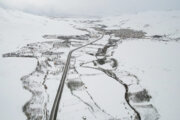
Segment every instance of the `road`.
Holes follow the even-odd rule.
[[[67,74],[69,67],[70,62],[72,53],[77,50],[82,48],[95,42],[103,38],[104,36],[104,32],[101,37],[87,44],[81,46],[72,50],[69,52],[65,66],[62,77],[61,78],[61,79],[57,93],[54,101],[53,106],[51,110],[50,119],[48,120],[56,120],[57,114],[58,114],[58,110],[62,94],[65,82],[67,75]]]

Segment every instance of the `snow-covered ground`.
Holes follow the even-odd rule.
[[[0,107],[1,105],[0,112],[0,119],[12,120],[15,119],[20,120],[24,120],[27,118],[23,112],[23,106],[31,97],[31,93],[23,89],[22,82],[20,81],[21,77],[25,76],[35,70],[37,63],[36,59],[28,58],[2,58],[2,54],[13,51],[17,50],[24,45],[30,43],[46,41],[42,36],[45,34],[54,34],[71,35],[84,34],[85,32],[74,29],[69,23],[64,21],[63,19],[58,21],[53,19],[48,18],[24,13],[19,11],[14,11],[6,9],[0,8],[0,96]]]
[[[129,71],[134,74],[136,74],[139,78],[141,82],[141,85],[145,87],[149,91],[152,96],[152,101],[151,101],[157,109],[160,115],[161,120],[167,120],[171,119],[176,120],[180,119],[178,117],[180,109],[180,96],[178,93],[180,90],[179,86],[180,82],[180,73],[179,75],[180,69],[180,56],[177,51],[180,51],[180,42],[170,42],[166,43],[162,42],[156,42],[148,40],[136,40],[132,41],[126,41],[121,44],[116,51],[114,56],[119,62],[119,66],[120,66],[122,70]]]
[[[26,118],[22,111],[22,106],[30,99],[31,95],[29,92],[24,90],[22,86],[22,82],[20,80],[21,77],[27,74],[28,74],[35,69],[36,65],[36,61],[32,59],[26,58],[27,59],[21,58],[0,58],[0,67],[1,65],[0,72],[0,95],[0,107],[1,105],[0,111],[1,115],[0,116],[1,119],[13,120],[14,119],[25,120]]]
[[[41,16],[36,16],[18,11],[14,11],[0,8],[0,78],[0,107],[0,119],[12,120],[13,119],[23,120],[27,118],[30,119],[49,119],[49,117],[54,99],[60,80],[66,60],[68,52],[72,49],[87,43],[98,38],[104,32],[105,34],[102,39],[73,53],[67,79],[65,85],[58,115],[58,119],[69,120],[95,120],[93,119],[102,120],[118,119],[129,120],[133,119],[136,120],[157,120],[158,118],[161,120],[178,120],[178,116],[180,109],[179,105],[180,97],[177,91],[180,91],[179,84],[180,77],[179,73],[180,69],[180,56],[177,51],[180,51],[180,18],[180,11],[156,11],[144,12],[136,14],[99,18],[49,18]],[[26,58],[15,58],[17,57],[28,57]],[[10,58],[3,58],[2,56]]]

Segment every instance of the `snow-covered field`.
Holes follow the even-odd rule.
[[[22,106],[30,99],[31,95],[29,92],[24,90],[22,86],[22,82],[20,80],[21,77],[27,74],[29,74],[29,72],[34,70],[36,66],[36,61],[32,59],[26,58],[27,59],[21,58],[0,58],[0,67],[1,65],[0,72],[0,85],[1,83],[0,91],[0,95],[1,95],[0,99],[0,103],[1,109],[0,110],[1,116],[0,114],[1,119],[5,119],[10,120],[17,119],[22,120],[26,119],[26,117],[23,113],[22,110]],[[12,113],[11,114],[11,115],[8,114]]]
[[[177,51],[180,51],[180,43],[178,42],[170,42],[166,43],[162,42],[158,42],[143,40],[136,40],[134,41],[128,41],[124,42],[120,45],[119,46],[115,54],[115,58],[117,58],[121,67],[122,70],[130,71],[131,73],[136,74],[139,78],[141,82],[141,85],[146,88],[150,93],[152,96],[152,101],[151,101],[157,109],[160,115],[161,120],[170,120],[168,119],[179,120],[178,116],[180,109],[180,102],[179,104],[180,98],[178,91],[180,90],[179,86],[180,82],[180,73],[179,75],[180,69],[180,56]]]
[[[180,56],[178,53],[180,50],[180,19],[180,11],[152,11],[129,15],[116,16],[101,18],[50,18],[41,16],[37,16],[17,11],[13,11],[0,8],[0,78],[0,112],[0,119],[10,120],[14,119],[23,120],[27,118],[31,120],[38,119],[49,119],[52,106],[66,61],[68,52],[73,49],[94,40],[105,34],[102,39],[73,53],[68,74],[63,93],[58,114],[58,119],[69,120],[95,120],[93,119],[102,120],[158,120],[178,120],[180,108],[180,95],[178,95],[180,79]]]

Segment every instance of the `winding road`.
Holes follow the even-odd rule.
[[[86,44],[74,49],[69,52],[65,66],[62,77],[61,78],[61,79],[57,93],[54,101],[53,106],[51,110],[50,119],[48,120],[56,120],[58,112],[58,110],[62,94],[65,82],[67,75],[67,74],[69,67],[70,62],[72,53],[77,50],[82,48],[95,42],[102,39],[104,36],[104,32],[101,37],[87,44]]]

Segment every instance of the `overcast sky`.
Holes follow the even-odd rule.
[[[24,10],[24,11],[38,14],[42,14],[46,15],[55,16],[74,15],[74,16],[87,15],[95,16],[110,15],[117,15],[125,13],[132,13],[141,11],[158,10],[180,10],[180,0],[0,0],[0,6],[7,8],[11,8],[15,9]]]

